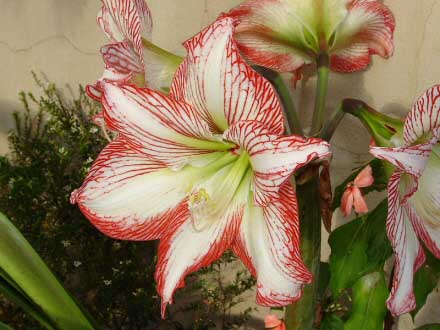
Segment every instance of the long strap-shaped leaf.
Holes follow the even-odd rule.
[[[0,279],[4,285],[0,286],[0,290],[8,288],[10,292],[5,292],[7,296],[15,295],[15,301],[25,309],[24,303],[30,303],[28,307],[37,306],[45,314],[44,322],[33,314],[47,329],[55,329],[45,321],[48,319],[56,328],[64,330],[85,330],[94,329],[93,322],[90,317],[86,316],[79,306],[59,282],[40,257],[23,236],[4,215],[0,213]]]
[[[0,323],[0,330],[13,330],[12,328],[1,322]]]

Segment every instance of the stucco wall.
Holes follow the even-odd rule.
[[[5,134],[11,127],[10,112],[19,108],[17,93],[21,90],[36,90],[30,75],[31,70],[44,73],[48,79],[60,85],[69,84],[73,86],[94,81],[102,72],[102,64],[98,51],[105,39],[95,23],[95,15],[100,5],[98,0],[0,0],[0,153],[7,152]],[[417,96],[426,88],[440,81],[440,39],[438,31],[440,27],[440,0],[386,0],[385,3],[394,11],[397,21],[395,39],[396,51],[394,57],[387,61],[375,57],[373,66],[367,72],[349,75],[332,75],[328,108],[334,107],[342,98],[351,97],[363,99],[371,105],[388,113],[405,114]],[[148,0],[154,16],[154,39],[159,45],[172,51],[183,53],[180,43],[197,32],[216,17],[219,13],[239,3],[239,0]],[[346,118],[333,141],[335,156],[333,165],[336,182],[358,164],[368,159],[368,135],[358,122],[351,118]],[[314,80],[302,83],[296,93],[299,107],[303,118],[309,118]],[[440,298],[432,294],[429,306],[418,320],[420,324],[427,322],[440,321]],[[401,317],[399,329],[414,329],[407,317]],[[340,217],[336,215],[336,223],[341,223]]]

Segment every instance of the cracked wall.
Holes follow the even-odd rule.
[[[95,17],[99,7],[99,0],[0,0],[1,15],[0,30],[0,153],[6,152],[6,133],[11,127],[11,111],[19,109],[17,94],[20,90],[36,91],[30,74],[31,70],[44,73],[47,78],[61,86],[68,84],[72,86],[92,82],[102,73],[102,63],[98,51],[105,39],[95,23]],[[395,40],[396,50],[394,56],[388,61],[375,57],[371,68],[365,72],[348,75],[333,75],[331,79],[329,109],[333,108],[344,97],[360,98],[378,109],[391,114],[405,114],[421,92],[433,84],[440,83],[440,40],[438,32],[440,25],[440,0],[401,1],[395,0],[384,0],[395,14],[397,21]],[[240,2],[239,0],[149,0],[155,23],[154,40],[163,47],[184,54],[180,42],[196,33],[223,11]],[[358,166],[369,159],[368,150],[369,136],[357,121],[348,117],[343,122],[333,141],[334,154],[333,170],[335,183],[348,174],[351,168]],[[295,94],[302,118],[308,120],[312,104],[314,79],[301,83]],[[430,306],[423,311],[418,323],[440,321],[440,299],[433,294],[430,298]],[[406,316],[400,319],[400,330],[414,328]],[[340,216],[336,214],[336,223],[342,223]],[[324,248],[324,256],[329,252]]]

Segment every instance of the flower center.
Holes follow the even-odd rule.
[[[210,177],[202,182],[193,189],[189,195],[189,209],[191,213],[191,220],[196,231],[201,231],[211,226],[214,222],[219,220],[231,211],[240,205],[247,199],[250,187],[250,183],[251,171],[248,153],[244,152],[237,157],[235,161],[224,166]]]

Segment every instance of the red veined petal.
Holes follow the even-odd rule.
[[[218,20],[184,44],[188,52],[187,57],[177,71],[171,87],[171,95],[177,99],[191,104],[206,120],[210,122],[212,127],[216,127],[219,132],[223,132],[230,125],[241,120],[257,120],[262,122],[275,133],[281,134],[284,129],[283,115],[279,101],[270,83],[251,69],[241,57],[233,37],[234,29],[234,20],[227,17]]]
[[[125,42],[119,42],[121,43],[109,44],[101,48],[101,53],[107,68],[111,68],[123,74],[136,73],[143,74],[144,70],[142,62],[138,55],[134,52],[130,45]]]
[[[91,84],[86,86],[86,92],[89,97],[96,101],[100,102],[101,100],[102,94],[102,90],[100,86],[99,81],[98,83],[91,85]]]
[[[97,228],[105,234],[114,238],[128,240],[150,240],[160,238],[171,223],[180,223],[186,219],[187,206],[185,202],[186,195],[185,186],[188,179],[185,171],[175,172],[167,169],[165,165],[131,149],[125,141],[119,138],[112,142],[103,150],[94,163],[81,188],[72,193],[71,203],[77,203],[84,214]]]
[[[120,30],[112,16],[110,11],[104,4],[99,11],[97,15],[97,20],[98,24],[106,35],[108,39],[114,42],[120,42],[124,41],[125,37]]]
[[[187,275],[207,266],[219,258],[225,250],[229,248],[232,242],[236,236],[241,219],[244,201],[236,200],[230,206],[221,217],[202,229],[197,228],[188,212],[186,222],[181,224],[172,226],[165,236],[163,236],[160,242],[158,256],[158,261],[156,272],[157,289],[162,298],[162,316],[164,319],[166,306],[173,303],[173,296],[176,289],[184,287],[185,283],[184,280]]]
[[[413,280],[414,274],[421,266],[425,260],[425,255],[412,226],[410,217],[411,213],[408,212],[408,208],[402,203],[403,201],[400,191],[401,178],[402,172],[398,169],[390,179],[388,186],[388,206],[387,233],[392,245],[396,259],[395,260],[395,269],[391,294],[387,302],[387,306],[393,315],[396,316],[412,311],[416,306],[415,297],[413,291]]]
[[[368,48],[365,44],[353,44],[353,45],[332,53],[330,57],[330,66],[333,71],[346,73],[360,71],[366,69],[371,62],[371,57]]]
[[[126,84],[120,85],[103,81],[104,95],[102,101],[104,109],[104,117],[109,128],[116,131],[127,140],[132,147],[139,151],[171,166],[180,166],[186,164],[191,158],[212,152],[215,147],[227,149],[221,142],[216,142],[210,131],[208,126],[198,114],[189,105],[170,98],[158,92],[147,89],[142,89],[135,86]]]
[[[430,88],[419,98],[406,118],[404,130],[404,140],[407,146],[416,143],[420,143],[420,140],[429,139],[433,136],[438,136],[438,130],[440,126],[440,85],[438,85]]]
[[[440,176],[439,157],[435,151],[434,151],[422,176],[420,177],[418,190],[414,194],[408,201],[408,206],[413,215],[410,217],[413,222],[413,226],[420,240],[424,242],[426,247],[438,258],[440,258],[440,220],[439,216],[440,212],[440,192],[439,188],[440,184]]]
[[[410,218],[412,222],[413,227],[419,238],[424,242],[426,247],[431,251],[432,254],[438,258],[440,258],[440,227],[435,227],[425,220],[427,219],[422,219],[412,206],[412,202],[409,202],[408,211],[410,214]]]
[[[245,208],[239,234],[232,247],[234,252],[244,263],[257,279],[257,303],[264,306],[285,306],[297,300],[301,297],[303,285],[311,282],[312,276],[303,263],[299,250],[299,224],[297,203],[295,193],[290,183],[286,183],[280,190],[280,199],[264,207],[255,206],[251,199]]]
[[[120,84],[129,82],[132,77],[132,73],[122,73],[118,71],[113,68],[106,68],[102,76],[98,81],[98,82],[93,85],[86,85],[86,91],[88,96],[97,101],[101,102],[103,92],[102,83],[104,80],[109,81]]]
[[[393,15],[389,8],[379,1],[363,0],[352,1],[348,8],[348,13],[346,17],[338,27],[335,33],[335,41],[331,48],[330,53],[332,54],[331,63],[331,68],[336,71],[345,72],[351,72],[361,70],[367,67],[371,60],[370,55],[377,54],[384,58],[388,58],[392,55],[394,50],[393,37],[395,26],[395,20]]]
[[[305,138],[298,136],[280,136],[272,134],[270,130],[257,121],[242,121],[233,125],[225,132],[224,137],[226,140],[234,142],[248,152],[254,174],[254,184],[255,202],[260,205],[264,205],[270,201],[278,198],[278,192],[280,187],[290,176],[290,175],[303,166],[316,159],[321,159],[330,155],[329,144],[321,139],[311,138]]]
[[[249,61],[257,65],[267,67],[280,72],[293,72],[312,62],[314,57],[310,55],[309,44],[304,35],[306,29],[311,36],[315,37],[313,22],[315,7],[312,1],[301,1],[291,2],[280,0],[249,0],[241,4],[226,14],[239,22],[235,35],[240,50]]]
[[[432,151],[433,146],[437,139],[430,139],[432,140],[428,143],[407,147],[388,148],[376,147],[370,147],[370,153],[377,158],[388,161],[394,166],[412,175],[417,178],[422,174],[425,168]]]
[[[151,39],[152,21],[150,12],[144,0],[102,0],[103,4],[102,15],[98,15],[98,21],[111,40],[117,42],[128,41],[132,46],[141,60],[143,62],[143,49],[142,38]]]
[[[368,165],[358,174],[354,181],[354,185],[358,187],[363,188],[371,186],[374,182],[374,179],[372,169],[370,165]]]

